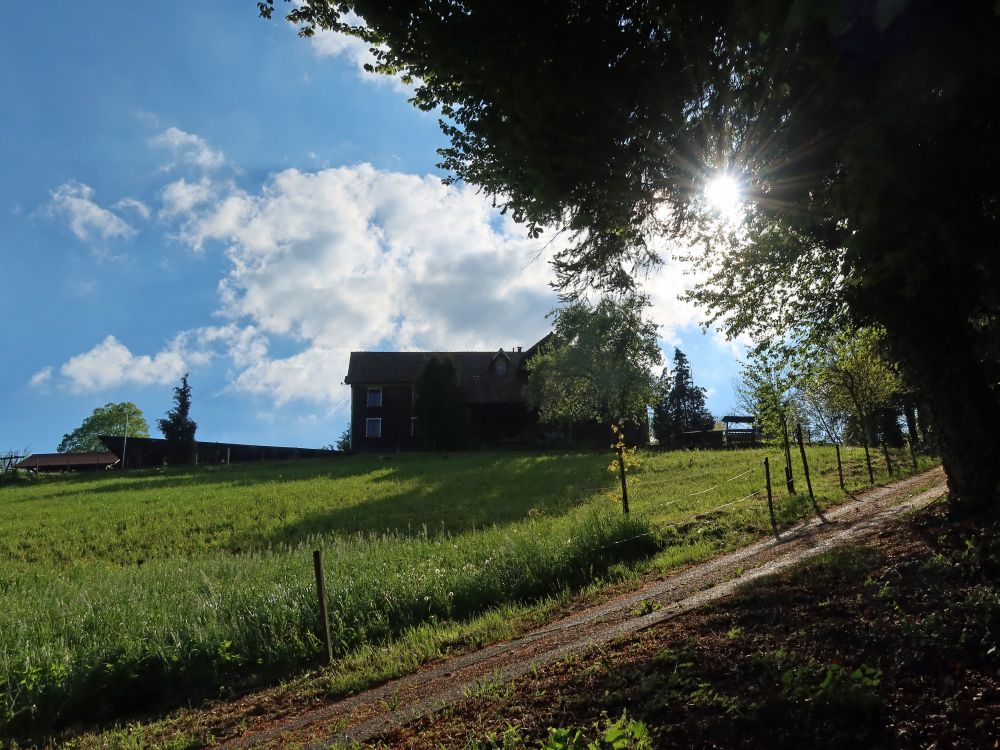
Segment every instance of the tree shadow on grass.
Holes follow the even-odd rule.
[[[348,535],[385,533],[433,536],[462,533],[475,529],[515,522],[534,514],[561,515],[592,498],[603,478],[599,471],[603,461],[595,461],[594,456],[577,454],[516,462],[503,466],[502,472],[496,468],[498,458],[495,454],[481,467],[465,466],[448,469],[436,476],[432,466],[401,463],[392,466],[389,472],[371,479],[372,484],[415,484],[415,489],[391,492],[370,501],[351,504],[332,502],[328,510],[308,513],[276,529],[243,535],[236,544],[241,550],[295,545],[314,535],[333,533]]]

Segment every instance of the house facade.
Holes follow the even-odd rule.
[[[421,448],[420,427],[414,411],[414,383],[424,364],[434,355],[450,357],[457,367],[465,397],[468,436],[470,445],[502,445],[523,444],[531,439],[536,420],[523,395],[527,374],[524,365],[537,349],[538,344],[524,351],[519,346],[508,352],[502,348],[494,352],[351,352],[346,382],[351,388],[351,416],[352,450],[387,452],[417,450]]]

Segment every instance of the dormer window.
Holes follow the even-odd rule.
[[[494,372],[497,377],[504,377],[507,373],[510,358],[502,348],[493,356],[492,365]]]

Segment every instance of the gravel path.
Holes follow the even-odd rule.
[[[875,488],[826,513],[827,524],[813,519],[783,533],[779,542],[770,538],[694,566],[598,606],[585,609],[518,638],[440,662],[415,673],[282,722],[267,730],[241,737],[220,746],[232,750],[292,742],[309,749],[325,748],[336,742],[362,742],[442,708],[491,682],[512,680],[539,667],[590,647],[649,627],[730,594],[748,582],[779,571],[833,547],[863,538],[891,519],[932,502],[945,492],[946,477],[940,468],[884,487]],[[930,484],[932,488],[910,498],[914,491]]]

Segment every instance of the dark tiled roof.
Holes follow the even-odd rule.
[[[21,461],[15,468],[28,469],[38,467],[68,467],[91,466],[106,466],[116,464],[119,459],[115,454],[108,452],[94,452],[90,453],[68,453],[32,454]]]
[[[526,356],[524,352],[504,352],[509,359],[506,375],[498,376],[492,366],[498,352],[352,352],[345,383],[355,385],[371,384],[376,385],[409,384],[414,382],[423,364],[433,355],[448,356],[455,362],[460,374],[461,383],[467,395],[468,403],[481,404],[523,402],[522,388],[523,382],[519,369]]]

